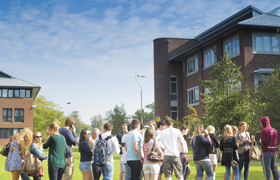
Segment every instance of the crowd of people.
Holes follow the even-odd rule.
[[[114,173],[114,164],[113,153],[120,154],[120,167],[119,180],[139,180],[143,178],[146,180],[162,180],[162,173],[167,180],[170,180],[173,172],[178,180],[187,180],[190,172],[188,153],[187,135],[189,131],[189,126],[183,125],[180,129],[174,128],[172,119],[161,120],[156,124],[155,120],[148,123],[149,127],[144,131],[144,124],[135,118],[130,124],[126,120],[122,124],[122,130],[116,137],[112,135],[113,125],[109,122],[104,124],[103,129],[103,133],[95,127],[91,133],[88,129],[83,129],[80,134],[78,146],[78,150],[80,153],[80,159],[79,168],[82,173],[83,180],[99,180],[102,173],[103,180],[112,180]],[[60,129],[60,121],[55,121],[48,125],[46,132],[47,136],[43,144],[41,132],[32,132],[28,127],[13,135],[10,140],[10,147],[8,156],[6,160],[5,170],[12,172],[12,180],[19,180],[20,176],[24,180],[30,180],[30,176],[35,180],[40,180],[44,175],[42,165],[40,172],[33,174],[27,174],[22,171],[22,160],[26,154],[25,146],[29,147],[29,152],[39,159],[43,164],[43,160],[48,160],[48,175],[50,180],[73,180],[74,162],[72,147],[77,145],[75,122],[74,118],[68,117],[65,122],[65,126]],[[221,165],[225,167],[225,171],[224,180],[230,180],[232,168],[232,179],[237,180],[241,180],[243,171],[244,180],[248,180],[250,164],[249,151],[250,145],[256,141],[254,136],[247,131],[247,123],[243,121],[239,123],[239,130],[236,126],[225,125],[222,137],[219,142],[215,134],[215,127],[211,126],[205,127],[199,124],[195,125],[192,138],[189,143],[193,150],[193,159],[196,169],[195,180],[202,180],[205,171],[205,180],[215,180],[218,161],[217,152],[222,151]],[[264,175],[266,180],[271,180],[271,170],[274,180],[279,179],[279,172],[277,166],[276,156],[278,135],[276,130],[272,128],[268,117],[264,117],[259,121],[262,128],[260,142],[262,146],[261,162],[262,162]],[[100,146],[100,140],[104,141],[106,145],[105,163],[101,166],[94,161],[97,146]],[[158,160],[154,161],[150,155],[156,152]],[[49,148],[48,155],[45,155],[43,149]],[[65,173],[66,165],[70,167],[67,170],[73,173]]]

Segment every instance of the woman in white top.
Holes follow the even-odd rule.
[[[92,164],[92,170],[94,178],[94,180],[99,180],[99,179],[101,175],[101,171],[99,167],[93,163]],[[93,145],[97,138],[100,133],[100,130],[96,128],[94,128],[92,132],[92,140],[90,141],[90,145],[91,149],[93,149]]]

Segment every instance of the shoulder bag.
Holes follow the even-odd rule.
[[[64,170],[64,174],[68,176],[72,175],[73,171],[72,170],[72,166],[70,154],[67,147],[66,143],[66,139],[64,138],[65,141],[66,153],[68,153],[68,164],[67,162]],[[64,137],[63,135],[62,137]]]
[[[151,151],[152,152],[147,155],[147,160],[155,162],[162,162],[163,161],[163,157],[159,155],[161,154],[157,152],[154,148],[156,140],[154,140],[153,146]]]
[[[1,151],[1,155],[6,156],[7,157],[9,152],[10,146],[10,141],[9,143],[5,145]]]
[[[36,174],[40,172],[42,166],[41,161],[37,157],[30,153],[28,153],[25,157],[22,164],[22,171],[28,174],[33,175],[31,174]]]
[[[219,149],[219,147],[216,152],[217,161],[218,163],[222,161],[222,157]]]
[[[232,152],[233,150],[232,155],[231,165],[233,168],[237,168],[239,163],[233,159],[233,153],[239,154],[235,152],[237,151],[235,149],[234,151],[233,140],[232,138]]]
[[[252,144],[249,149],[249,159],[259,160],[261,159],[261,155],[258,145],[258,143],[256,142],[252,143],[250,144]]]

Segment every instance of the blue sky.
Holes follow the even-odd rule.
[[[90,123],[90,117],[100,114],[104,117],[106,112],[116,105],[124,104],[128,114],[132,115],[140,106],[140,88],[135,79],[136,74],[146,74],[146,78],[140,78],[139,81],[143,89],[143,106],[154,102],[153,53],[153,40],[162,37],[193,38],[194,32],[191,28],[196,28],[196,35],[204,31],[251,4],[265,13],[279,6],[279,0],[270,0],[266,1],[254,0],[241,1],[237,0],[138,0],[131,1],[127,0],[54,0],[46,1],[30,0],[26,1],[0,0],[0,70],[19,78],[41,86],[39,94],[61,106],[67,115],[68,111],[78,110],[84,123]],[[71,105],[65,104],[71,101]]]

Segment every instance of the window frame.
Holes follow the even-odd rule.
[[[3,108],[2,111],[2,122],[8,122],[12,122],[12,118],[13,113],[12,108]],[[8,121],[9,117],[9,109],[11,112],[10,120],[11,119],[10,121]],[[6,112],[6,116],[4,116],[4,110],[8,111]],[[8,119],[6,120],[4,121],[4,119]]]
[[[224,55],[226,50],[229,50],[229,55],[232,59],[233,58],[240,55],[240,41],[239,34],[237,34],[232,36],[228,38],[226,38],[223,42],[223,55]],[[228,43],[231,43],[231,48],[229,49],[224,46],[228,45]],[[235,47],[236,48],[236,52],[234,55],[233,52]],[[234,41],[235,46],[234,48],[233,43]],[[236,43],[236,42],[238,39],[238,43]],[[238,44],[238,47],[237,45]]]
[[[204,49],[203,52],[203,70],[208,68],[212,66],[217,64],[217,56],[216,58],[217,49],[216,45],[209,47]],[[206,60],[205,55],[209,53],[210,51],[210,56],[209,54],[210,60],[209,59],[210,64],[208,66],[208,63],[206,67]],[[212,57],[211,59],[212,55],[212,51],[213,53],[214,58],[213,62],[215,63],[212,63]],[[208,57],[207,60],[208,62]]]
[[[254,32],[252,33],[253,47],[253,53],[258,54],[280,54],[280,46],[276,47],[278,48],[278,50],[277,52],[273,51],[275,49],[277,49],[273,47],[273,38],[274,38],[278,40],[278,44],[280,44],[280,39],[278,39],[276,37],[276,33],[272,33],[258,32]],[[269,37],[269,51],[265,51],[264,48],[266,47],[264,42],[264,37]],[[257,38],[260,37],[261,37],[262,42],[262,46],[261,48],[263,49],[259,50],[258,49]]]
[[[187,59],[186,63],[186,67],[187,75],[191,75],[198,72],[199,67],[198,66],[198,55],[195,55]],[[194,61],[194,70],[191,72],[189,72],[189,62],[192,62],[190,61]]]
[[[14,122],[20,122],[24,122],[24,109],[22,108],[15,108],[14,113]],[[16,111],[18,111],[18,113],[17,118],[16,115]],[[21,117],[20,113],[21,115],[21,111],[23,111],[22,114],[23,114]],[[18,120],[16,121],[16,117]],[[21,120],[22,118],[22,121]]]
[[[188,104],[192,106],[197,105],[199,105],[200,102],[199,97],[200,96],[199,91],[199,86],[197,86],[187,89],[187,97],[188,99],[187,100]],[[192,91],[194,91],[193,95],[192,99],[193,97],[194,102],[190,103],[190,94],[188,94]],[[197,94],[198,98],[197,100],[196,98],[196,94],[195,93],[196,89],[198,92],[198,96]]]

